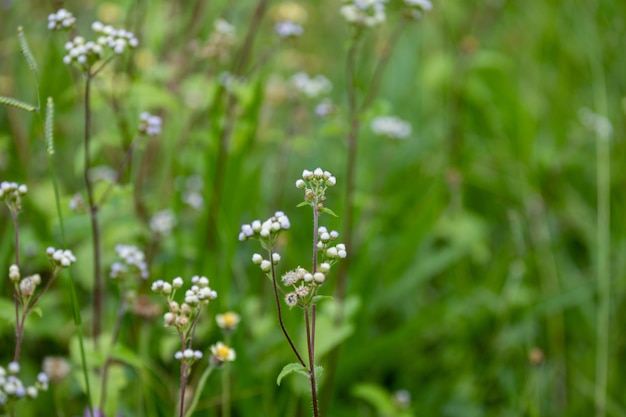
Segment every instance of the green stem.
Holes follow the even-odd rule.
[[[230,397],[231,383],[231,368],[230,363],[226,362],[223,364],[222,375],[222,392],[221,390],[222,398],[222,417],[230,417],[231,413]],[[230,332],[226,332],[225,339],[225,344],[230,347],[231,344],[231,337]]]
[[[191,402],[185,415],[185,417],[191,417],[197,406],[201,395],[203,391],[207,381],[212,372],[216,368],[212,365],[209,365],[205,370],[199,379],[197,387],[194,393],[194,396]]]

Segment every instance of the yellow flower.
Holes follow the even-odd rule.
[[[232,331],[236,329],[240,321],[240,315],[230,311],[223,314],[218,314],[216,317],[216,321],[219,327],[226,331]]]
[[[217,366],[221,365],[226,362],[231,362],[235,360],[236,354],[234,350],[221,342],[217,342],[216,344],[210,347],[211,353],[212,353],[211,360]]]

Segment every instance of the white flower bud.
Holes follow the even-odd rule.
[[[261,271],[268,272],[271,270],[271,262],[267,260],[263,260],[260,264]]]
[[[166,327],[172,325],[175,321],[176,317],[173,313],[169,312],[167,313],[165,313],[163,319],[164,317],[164,323]]]
[[[324,274],[320,272],[316,272],[313,276],[314,280],[319,283],[323,283],[325,280],[325,276]]]
[[[333,186],[336,184],[336,178],[333,176],[332,176],[328,178],[326,182],[327,182],[328,185]]]
[[[163,293],[167,295],[171,294],[172,290],[172,286],[170,283],[164,282],[162,288]]]
[[[304,189],[306,187],[306,183],[302,179],[298,179],[295,184],[297,188],[302,189]]]
[[[183,283],[183,279],[180,277],[175,277],[172,282],[172,286],[173,288],[178,289],[182,287],[184,282]]]
[[[338,251],[336,247],[332,247],[327,249],[326,254],[328,257],[333,258],[337,257],[338,253]]]
[[[320,168],[319,167],[315,169],[313,173],[315,177],[320,178],[322,178],[324,174],[324,171]]]
[[[256,253],[252,255],[252,262],[255,264],[260,265],[263,260],[263,258],[260,254]]]
[[[311,282],[313,280],[313,276],[312,274],[307,272],[303,276],[303,280],[306,282]]]
[[[18,362],[14,361],[13,361],[8,364],[7,369],[10,374],[16,374],[20,372],[20,366]]]
[[[325,262],[321,264],[319,270],[324,273],[328,273],[326,272],[330,271],[331,266],[330,264]]]
[[[280,254],[276,253],[273,253],[272,256],[272,260],[274,264],[278,264],[278,263],[280,260],[281,259]]]
[[[258,220],[256,220],[252,222],[251,226],[254,231],[257,232],[261,230],[261,222]]]
[[[320,235],[320,240],[324,242],[325,242],[329,241],[331,237],[330,234],[325,232]]]
[[[332,240],[337,239],[339,235],[337,231],[334,230],[330,232],[330,237]]]

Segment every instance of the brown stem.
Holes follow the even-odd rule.
[[[92,240],[94,263],[94,282],[93,297],[94,301],[93,312],[93,334],[94,342],[97,346],[99,336],[101,331],[102,307],[104,294],[103,279],[101,271],[101,246],[100,233],[98,221],[98,207],[95,200],[94,191],[89,176],[89,169],[91,165],[90,151],[91,129],[91,111],[90,104],[91,82],[95,74],[87,71],[86,76],[84,102],[85,108],[84,155],[84,179],[87,191],[92,234]],[[103,68],[104,64],[99,69]]]
[[[302,366],[306,368],[306,364],[297,350],[284,325],[281,308],[280,301],[278,294],[277,282],[274,265],[272,258],[272,252],[271,247],[268,250],[269,258],[271,265],[271,271],[273,287],[277,310],[278,317],[280,326],[283,333],[291,347],[299,362]]]
[[[309,310],[308,306],[305,310],[305,319],[307,342],[308,353],[309,359],[309,371],[311,390],[313,409],[313,416],[318,417],[319,413],[318,409],[317,396],[317,388],[315,376],[314,345],[313,347],[314,339],[314,335],[315,329],[311,327]],[[315,311],[315,306],[313,306],[313,315]]]
[[[181,374],[180,381],[180,386],[179,399],[180,403],[179,408],[179,417],[184,417],[184,406],[185,396],[187,381],[187,377],[188,367],[184,359],[185,358],[181,358],[181,366],[180,370]],[[186,348],[186,338],[183,332],[179,331],[179,333],[181,340],[181,352],[184,352]]]

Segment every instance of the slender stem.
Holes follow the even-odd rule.
[[[346,172],[345,206],[344,209],[345,217],[343,234],[345,245],[349,248],[353,248],[354,197],[356,178],[356,169],[358,146],[358,138],[360,127],[359,110],[357,106],[356,75],[356,60],[359,37],[358,31],[352,40],[348,54],[346,66],[347,91],[350,123],[348,137],[348,147],[347,152],[348,156]],[[338,272],[337,287],[336,291],[337,299],[340,304],[345,296],[347,281],[347,276],[351,257],[347,257],[341,264]]]
[[[84,144],[84,179],[87,191],[92,233],[92,240],[94,263],[93,316],[93,334],[94,342],[97,346],[99,336],[101,331],[102,309],[104,293],[103,280],[101,268],[101,243],[99,226],[98,221],[98,207],[95,200],[94,191],[89,176],[89,170],[91,166],[90,150],[91,132],[91,108],[90,104],[91,84],[94,75],[90,71],[86,72],[84,101],[85,111],[84,115],[85,119]],[[104,65],[100,69],[104,67]]]
[[[268,250],[269,257],[271,264],[271,271],[273,287],[279,322],[282,331],[298,360],[301,365],[306,368],[306,364],[297,350],[293,342],[286,329],[282,318],[282,314],[280,300],[278,294],[277,280],[275,272],[274,264],[272,261],[272,252],[271,247]]]
[[[117,312],[116,319],[112,335],[108,354],[102,369],[102,377],[100,401],[100,410],[104,412],[105,408],[108,384],[108,373],[110,366],[113,362],[112,351],[117,343],[121,329],[124,315],[126,311],[126,296],[125,291],[122,294],[121,301]]]
[[[315,376],[314,348],[313,346],[314,334],[315,329],[311,328],[309,307],[304,309],[305,317],[306,332],[308,353],[309,359],[309,372],[312,398],[313,412],[314,417],[318,417],[319,413],[318,409],[317,396],[317,388]]]
[[[230,363],[225,362],[222,367],[222,414],[221,412],[222,417],[230,417],[231,413],[230,400],[230,376],[231,370]],[[230,336],[230,332],[226,332],[225,338],[225,342],[227,346],[231,346]]]
[[[377,64],[365,97],[361,104],[360,109],[361,112],[365,111],[371,104],[376,97],[386,68],[394,48],[397,44],[400,36],[409,23],[409,19],[402,19],[401,23],[395,26],[395,29],[384,47],[377,61]]]
[[[136,141],[133,140],[130,145],[123,160],[117,168],[115,176],[115,180],[109,184],[107,188],[100,198],[97,204],[99,206],[106,202],[115,184],[118,184],[122,176],[124,170],[131,160],[136,146]]]
[[[21,344],[23,335],[22,328],[19,322],[19,286],[15,283],[14,297],[15,309],[16,331],[16,343],[14,357],[14,361],[18,361],[19,357]],[[15,247],[15,265],[19,267],[19,227],[17,215],[17,210],[12,207],[9,207],[14,227]]]
[[[185,396],[187,381],[187,377],[188,367],[184,359],[185,358],[181,358],[180,377],[180,386],[179,399],[180,403],[179,408],[179,417],[184,417],[184,406]],[[179,333],[181,340],[181,352],[184,352],[186,348],[186,340],[185,335],[180,330]]]
[[[218,153],[215,168],[215,175],[213,179],[213,187],[209,206],[206,236],[206,247],[210,250],[214,249],[217,241],[217,227],[219,220],[219,210],[221,203],[226,174],[226,168],[228,160],[228,150],[230,138],[235,122],[235,98],[233,94],[227,91],[226,112],[224,124],[219,134],[219,142]],[[232,75],[236,77],[242,74],[251,53],[254,40],[258,31],[267,6],[268,0],[259,0],[256,7],[250,23],[248,27],[248,31],[238,57],[232,71]],[[215,105],[219,102],[226,87],[220,86],[217,90],[214,103]]]
[[[192,400],[186,412],[185,417],[191,417],[197,406],[201,395],[203,391],[207,381],[212,372],[216,368],[212,365],[209,365],[202,374],[200,378]]]
[[[596,134],[597,215],[597,283],[598,301],[596,315],[597,342],[596,353],[595,395],[595,417],[604,417],[606,413],[607,393],[609,368],[610,324],[611,277],[610,259],[611,247],[610,220],[610,191],[611,161],[610,138]],[[594,63],[594,87],[597,106],[602,115],[606,115],[606,103],[604,75],[599,63],[600,59],[596,59]]]

